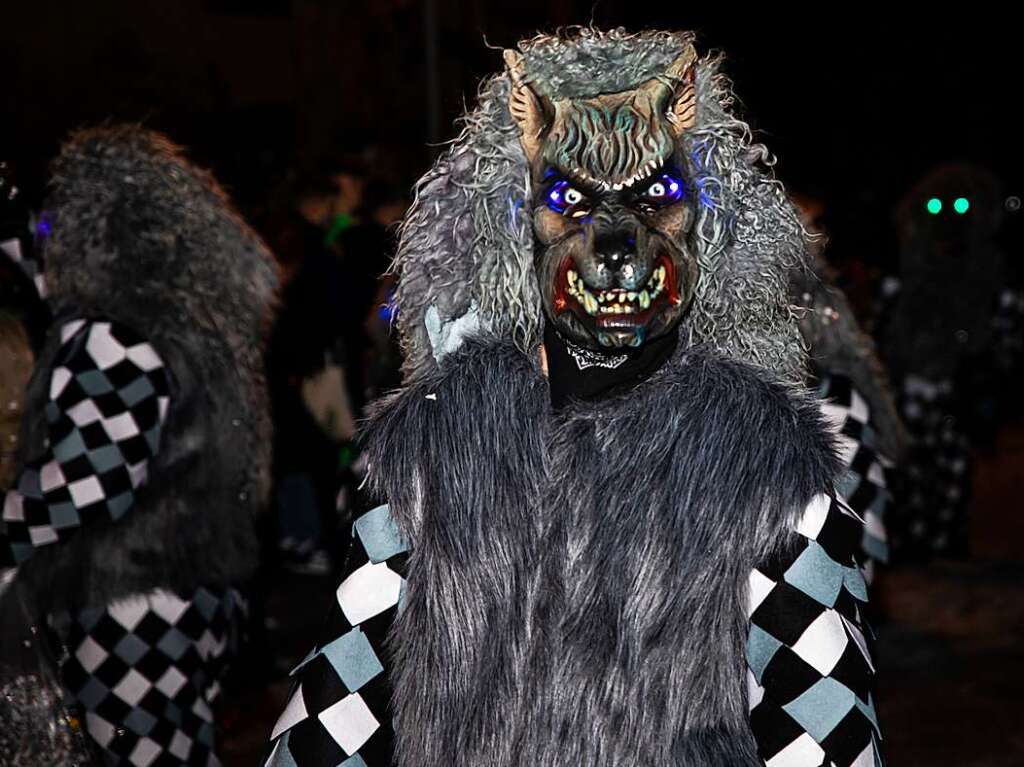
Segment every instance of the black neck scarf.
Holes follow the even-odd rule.
[[[553,410],[560,411],[572,400],[595,401],[609,398],[632,388],[650,377],[672,357],[678,345],[678,333],[673,331],[638,348],[610,354],[584,349],[563,338],[549,322],[545,322],[544,341],[547,358],[549,383]]]

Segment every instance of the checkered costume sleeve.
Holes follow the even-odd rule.
[[[817,390],[823,412],[835,430],[839,452],[845,471],[836,488],[852,509],[864,519],[860,550],[857,554],[858,561],[870,576],[873,561],[887,563],[889,556],[888,539],[884,522],[885,514],[891,500],[885,473],[892,463],[879,452],[877,434],[872,426],[870,408],[848,377],[836,374],[822,376]]]
[[[842,500],[820,494],[809,504],[797,526],[798,544],[788,556],[760,566],[751,573],[749,589],[748,686],[751,727],[766,767],[881,767],[880,736],[872,693],[874,669],[870,655],[863,612],[867,597],[865,581],[855,558],[863,522]]]
[[[386,670],[389,661],[384,642],[401,600],[408,549],[385,504],[366,513],[354,521],[352,540],[343,578],[330,611],[321,640],[292,673],[295,678],[291,696],[271,734],[272,745],[265,767],[389,767],[392,763],[393,730],[390,709],[391,691]]]
[[[118,520],[133,507],[135,490],[146,480],[149,460],[156,454],[169,403],[169,382],[165,366],[151,345],[128,328],[108,321],[79,319],[65,323],[60,330],[62,341],[50,373],[49,399],[45,411],[49,438],[45,452],[24,466],[14,487],[5,494],[0,529],[0,567],[14,567],[29,558],[37,548],[71,538],[82,526]]]

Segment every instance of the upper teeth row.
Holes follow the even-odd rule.
[[[590,315],[613,313],[635,313],[649,308],[653,299],[657,297],[665,288],[666,270],[663,265],[654,270],[645,288],[639,292],[622,289],[601,290],[596,296],[587,289],[583,281],[575,271],[570,269],[567,273],[567,293],[578,301]]]
[[[618,191],[624,188],[629,187],[652,174],[658,166],[657,162],[653,160],[639,170],[631,177],[624,182],[616,183],[611,186],[612,190]]]
[[[582,180],[599,185],[605,192],[610,190],[617,191],[629,187],[650,175],[658,168],[659,164],[658,160],[651,160],[637,171],[634,175],[624,181],[611,184],[605,180],[595,179],[579,167],[573,169],[573,175]]]

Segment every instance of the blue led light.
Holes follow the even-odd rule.
[[[510,219],[511,226],[514,228],[517,226],[519,213],[522,209],[524,205],[524,199],[513,199],[509,198],[511,204]]]
[[[682,178],[670,171],[664,171],[647,185],[642,197],[648,202],[658,205],[668,205],[678,202],[683,198],[685,190]]]
[[[390,325],[396,317],[398,312],[397,299],[394,288],[387,291],[386,301],[379,306],[378,311],[378,316],[384,322]]]
[[[567,196],[574,192],[578,196],[579,192],[573,188],[568,180],[564,179],[560,179],[553,184],[549,189],[546,196],[546,203],[549,208],[554,211],[561,214],[565,213],[575,202],[568,200]]]

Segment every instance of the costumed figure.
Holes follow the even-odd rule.
[[[916,184],[900,204],[897,217],[900,235],[899,274],[883,280],[876,337],[895,383],[900,409],[910,438],[908,450],[897,476],[891,528],[895,556],[913,559],[941,556],[963,557],[969,553],[969,502],[974,450],[992,441],[996,429],[1019,399],[1016,391],[1024,363],[1024,291],[1014,278],[995,239],[1002,216],[997,180],[988,171],[969,165],[947,165],[937,168]]]
[[[860,327],[845,295],[837,286],[832,271],[820,256],[815,256],[811,269],[798,273],[792,286],[792,299],[800,314],[800,329],[810,356],[809,386],[824,401],[823,410],[836,431],[837,444],[844,471],[836,487],[850,506],[865,522],[859,561],[868,580],[872,579],[876,562],[887,563],[889,556],[885,517],[892,500],[889,476],[905,448],[906,436],[890,388],[886,373],[876,353],[873,341]]]
[[[165,137],[134,127],[107,127],[75,133],[56,159],[44,215],[51,231],[43,244],[49,298],[55,318],[29,382],[17,455],[17,479],[4,494],[0,554],[65,648],[60,669],[63,683],[83,712],[85,728],[107,765],[217,764],[211,706],[241,603],[234,586],[249,576],[258,559],[254,519],[267,501],[270,431],[261,356],[276,282],[271,254],[239,218],[213,179],[187,162]]]
[[[763,169],[767,153],[733,114],[718,58],[697,58],[690,34],[585,30],[527,40],[505,55],[506,71],[486,81],[462,134],[420,183],[398,246],[398,320],[406,351],[403,388],[377,404],[367,433],[370,487],[386,502],[355,520],[351,552],[323,638],[294,672],[296,684],[273,732],[268,765],[508,766],[879,765],[879,737],[871,690],[873,673],[862,622],[866,589],[856,558],[864,524],[834,492],[839,469],[828,426],[804,382],[806,358],[788,289],[806,259],[803,229],[780,184]]]

